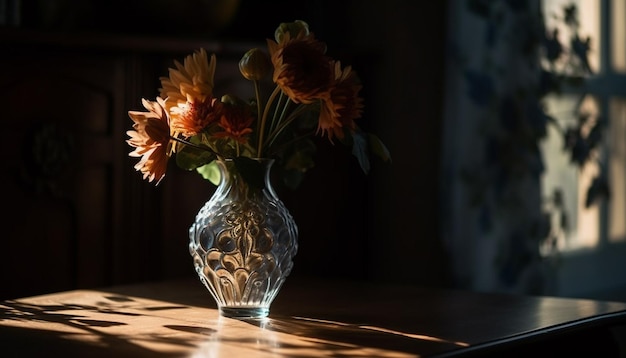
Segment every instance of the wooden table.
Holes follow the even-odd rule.
[[[76,290],[0,302],[0,337],[3,357],[36,357],[50,355],[64,357],[371,357],[524,357],[541,353],[562,356],[566,354],[620,357],[626,352],[626,303],[573,299],[490,294],[349,282],[329,282],[294,278],[288,280],[271,308],[270,316],[266,319],[239,320],[220,317],[213,300],[199,281],[195,279],[112,287],[95,290]]]

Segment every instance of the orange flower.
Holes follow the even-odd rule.
[[[219,118],[219,100],[208,97],[203,100],[194,100],[190,102],[187,102],[171,109],[172,120],[171,125],[173,132],[177,134],[179,133],[188,138],[200,133],[205,127],[214,122]]]
[[[331,88],[329,97],[323,100],[318,123],[318,132],[321,131],[322,135],[327,134],[329,140],[332,142],[333,137],[343,138],[345,128],[352,130],[356,129],[355,119],[360,118],[362,114],[363,102],[362,98],[358,94],[362,87],[356,74],[349,66],[342,70],[338,60],[335,64],[335,85]]]
[[[209,60],[205,49],[201,49],[186,57],[183,64],[174,60],[176,68],[169,68],[169,77],[160,77],[161,85],[160,96],[165,99],[166,108],[171,114],[173,133],[176,137],[180,133],[189,138],[200,131],[202,124],[207,124],[209,114],[212,103],[216,57],[213,53]]]
[[[201,49],[186,57],[183,64],[177,61],[174,61],[176,68],[169,68],[169,77],[160,77],[162,87],[160,90],[160,96],[166,100],[167,109],[190,102],[194,99],[204,101],[205,99],[213,96],[214,81],[214,77],[216,65],[216,59],[215,54],[211,54],[210,63],[205,49]]]
[[[311,104],[318,99],[327,97],[330,86],[333,81],[333,71],[331,59],[325,55],[326,47],[324,43],[317,41],[312,33],[308,34],[304,31],[300,31],[293,39],[290,33],[285,33],[279,43],[269,39],[267,41],[269,51],[274,68],[273,80],[291,100],[297,103]]]
[[[169,115],[165,107],[164,99],[158,98],[156,102],[142,99],[142,103],[149,112],[131,111],[127,112],[134,123],[133,126],[134,130],[127,131],[127,135],[131,138],[126,141],[130,146],[136,148],[128,155],[132,157],[141,157],[140,161],[133,167],[143,174],[143,179],[148,178],[149,183],[156,180],[158,185],[165,175],[171,147],[170,138]]]
[[[220,138],[231,138],[239,143],[244,144],[248,142],[248,135],[254,131],[250,128],[255,118],[252,114],[250,108],[246,106],[229,104],[230,103],[222,103],[222,109],[219,122],[219,126],[223,128],[225,131],[214,133],[215,137]]]

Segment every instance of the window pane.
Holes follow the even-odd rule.
[[[562,131],[553,126],[548,126],[548,135],[542,144],[542,148],[546,170],[542,178],[542,194],[544,198],[549,198],[556,191],[560,191],[562,195],[564,212],[568,219],[568,231],[565,242],[564,249],[569,250],[595,247],[599,241],[599,209],[597,205],[589,208],[585,208],[586,193],[592,180],[596,176],[600,169],[596,162],[590,161],[580,169],[571,162],[571,158],[568,152],[564,151],[564,135]],[[572,95],[563,95],[547,98],[548,113],[552,114],[557,120],[561,128],[567,128],[576,124],[577,120],[576,112],[578,96]],[[597,118],[598,106],[593,97],[587,95],[580,105],[580,111],[588,113],[593,117]]]
[[[611,58],[612,66],[614,71],[622,73],[626,72],[626,26],[625,22],[626,6],[626,1],[622,0],[612,0],[610,5],[611,7],[610,11],[611,15]]]
[[[609,216],[608,220],[609,230],[609,242],[626,241],[626,143],[623,138],[626,138],[626,100],[622,98],[614,98],[609,102],[610,118],[610,125],[607,133],[609,140],[609,180],[611,191],[611,197],[609,201]]]
[[[547,31],[558,29],[558,36],[560,41],[568,51],[571,46],[569,40],[573,35],[569,28],[564,24],[564,9],[571,4],[577,5],[578,13],[577,17],[579,21],[578,34],[582,41],[590,37],[589,65],[595,74],[599,71],[600,57],[600,34],[600,7],[601,1],[597,0],[543,0],[543,7],[544,19]],[[615,0],[619,2],[625,0]]]

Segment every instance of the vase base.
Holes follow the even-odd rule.
[[[221,316],[232,318],[263,318],[269,316],[269,308],[265,307],[254,307],[236,306],[231,307],[220,307],[219,310]]]

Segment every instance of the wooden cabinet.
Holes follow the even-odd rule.
[[[240,57],[248,47],[191,41],[117,36],[72,36],[4,29],[0,33],[0,104],[3,128],[2,172],[0,186],[3,190],[1,274],[1,299],[56,291],[172,277],[194,270],[184,248],[187,241],[186,228],[200,206],[210,195],[212,188],[198,176],[182,175],[170,170],[167,179],[156,188],[133,169],[136,159],[127,157],[131,149],[126,143],[126,132],[133,124],[127,114],[128,110],[142,110],[141,97],[153,99],[158,93],[158,77],[166,75],[175,58],[181,60],[188,54],[201,47],[217,54],[219,61],[216,82],[229,86],[239,86],[241,82],[237,65]]]

